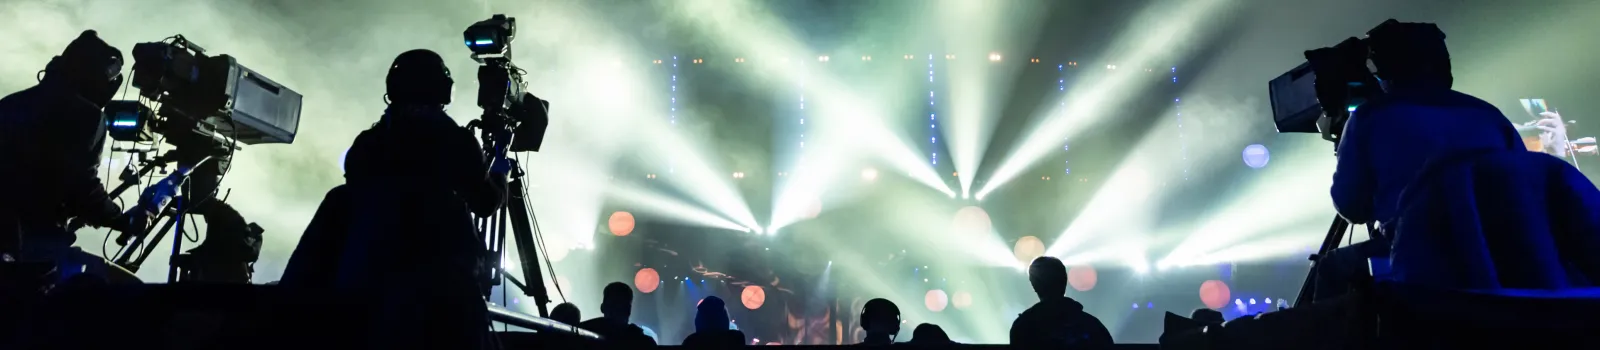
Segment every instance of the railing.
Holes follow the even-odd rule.
[[[488,307],[491,321],[498,322],[539,332],[557,333],[589,340],[600,340],[600,336],[595,333],[581,329],[575,326],[548,319],[525,314],[507,309],[491,303]]]

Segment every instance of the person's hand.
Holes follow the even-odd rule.
[[[142,235],[148,230],[153,220],[156,216],[139,206],[136,206],[114,219],[109,228],[122,232],[117,239],[118,245],[126,245],[131,238]]]

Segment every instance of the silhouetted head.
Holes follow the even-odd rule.
[[[1225,322],[1223,314],[1218,311],[1206,308],[1201,308],[1193,311],[1190,317],[1193,320],[1208,324],[1221,324]]]
[[[695,331],[697,332],[720,331],[729,330],[731,322],[723,300],[715,296],[708,296],[697,305],[697,312],[694,319]]]
[[[1065,295],[1068,282],[1068,277],[1066,267],[1059,259],[1048,256],[1042,256],[1034,260],[1030,265],[1028,271],[1030,283],[1033,289],[1041,300],[1046,300],[1050,298],[1057,298]]]
[[[619,324],[627,324],[631,315],[631,310],[633,298],[632,289],[627,284],[620,282],[614,282],[609,284],[604,288],[601,309],[604,318],[609,321]]]
[[[402,53],[394,61],[390,68],[386,79],[387,97],[391,104],[406,105],[450,105],[453,89],[453,81],[449,70],[440,55],[430,50],[417,49]]]
[[[1450,58],[1445,41],[1446,35],[1433,23],[1406,23],[1391,19],[1368,32],[1368,45],[1371,50],[1371,59],[1377,74],[1387,89],[1396,84],[1429,88],[1440,88],[1449,89],[1453,83]]]
[[[560,322],[570,325],[577,325],[581,320],[581,313],[577,306],[571,303],[561,303],[554,307],[550,312],[551,319]]]
[[[885,343],[892,342],[894,337],[899,333],[901,325],[900,314],[897,305],[886,299],[878,298],[867,301],[860,316],[862,327],[867,333],[867,343]]]
[[[123,82],[122,70],[123,58],[121,51],[100,39],[94,30],[86,30],[70,43],[60,56],[54,57],[45,69],[44,80],[66,84],[80,96],[98,106],[104,106],[113,98]]]
[[[951,339],[941,327],[937,325],[929,323],[924,323],[919,325],[914,329],[913,334],[912,343],[925,344],[931,344],[952,343]]]

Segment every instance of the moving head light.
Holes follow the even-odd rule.
[[[177,35],[166,41],[135,44],[133,51],[134,61],[132,83],[141,96],[160,106],[154,111],[137,101],[114,101],[106,109],[111,137],[123,141],[150,141],[152,133],[164,134],[170,141],[186,139],[189,132],[213,139],[227,138],[239,143],[254,144],[292,143],[296,134],[302,105],[302,95],[238,63],[229,55],[207,56],[202,48]]]
[[[524,71],[513,64],[511,44],[515,37],[515,19],[498,13],[491,18],[471,25],[463,33],[466,46],[471,50],[473,59],[481,64],[478,71],[479,88],[477,102],[484,111],[480,126],[487,132],[510,130],[509,134],[494,135],[492,144],[509,143],[510,152],[539,151],[549,123],[548,111],[549,103],[525,91]]]

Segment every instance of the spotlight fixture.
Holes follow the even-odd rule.
[[[871,56],[862,56],[862,60],[865,61],[870,61],[872,60]]]
[[[1047,181],[1051,180],[1051,177],[1049,176],[1042,176],[1041,179],[1045,181]]]
[[[736,179],[741,179],[745,178],[745,173],[741,172],[734,172],[733,174],[732,172],[732,177]]]
[[[1036,58],[1033,58],[1029,61],[1032,63],[1040,63],[1040,59]]]
[[[663,61],[658,59],[651,62],[654,64],[662,64]]]
[[[990,61],[995,62],[1001,61],[1002,57],[999,53],[992,53],[988,56]]]
[[[952,175],[954,177],[959,177],[960,175],[960,173],[958,172],[953,172]]]
[[[944,55],[946,59],[951,60],[955,59],[955,55],[951,54]]]
[[[699,64],[703,63],[703,59],[702,59],[697,58],[692,61],[695,64]]]
[[[1074,67],[1078,65],[1078,63],[1074,61],[1072,61],[1067,63],[1068,66],[1074,66]]]
[[[1108,65],[1106,66],[1108,70],[1113,70],[1117,69],[1117,66],[1115,65]]]
[[[912,59],[913,55],[912,55],[907,54],[902,57],[906,60],[908,60]]]
[[[646,177],[648,179],[654,179],[658,176],[655,174],[647,174]]]
[[[735,58],[734,61],[736,63],[742,63],[746,60],[743,58]]]
[[[827,62],[829,61],[829,57],[827,56],[819,56],[818,59],[818,61],[823,62]]]

